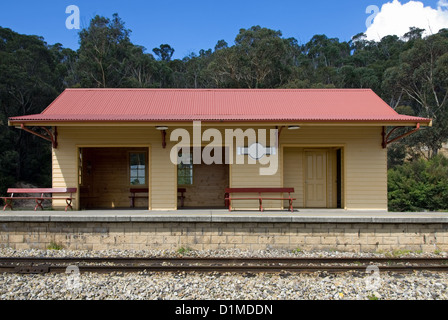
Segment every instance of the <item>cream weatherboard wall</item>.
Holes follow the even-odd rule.
[[[382,148],[381,141],[381,137],[382,127],[370,126],[361,127],[353,126],[348,127],[303,127],[297,131],[282,130],[280,142],[284,149],[288,147],[315,148],[329,148],[342,147],[342,164],[343,204],[346,209],[366,209],[387,210],[387,150]],[[288,175],[287,170],[282,176]]]
[[[77,187],[78,183],[78,151],[80,147],[144,147],[148,148],[149,158],[149,209],[155,209],[168,210],[176,208],[177,194],[174,183],[176,179],[176,173],[174,169],[174,165],[169,161],[169,148],[162,149],[161,134],[153,127],[144,127],[140,126],[126,127],[119,126],[113,127],[107,127],[103,126],[95,127],[86,126],[78,127],[74,126],[72,127],[58,127],[58,139],[59,145],[57,149],[53,149],[53,187]],[[57,208],[63,206],[63,202],[55,201],[53,205]],[[76,203],[76,208],[79,208],[79,192]]]
[[[290,159],[284,166],[282,153],[289,148],[342,148],[343,206],[347,209],[370,209],[387,210],[387,155],[381,144],[381,126],[303,126],[300,130],[291,130],[283,129],[280,136],[280,146],[277,153],[279,157],[278,170],[274,175],[259,175],[261,165],[237,164],[230,165],[229,174],[230,187],[289,187],[295,174],[288,175],[289,168],[301,166]],[[53,164],[53,187],[78,187],[78,148],[83,147],[148,147],[149,159],[149,208],[153,210],[171,210],[177,208],[177,167],[170,162],[170,149],[178,142],[170,142],[171,127],[167,134],[167,147],[163,150],[161,135],[153,126],[58,126],[58,148],[53,150],[52,158]],[[234,209],[256,208],[258,204],[241,201],[235,203]],[[266,208],[275,208],[281,206],[280,201],[266,202]],[[240,128],[237,124],[225,126],[217,127],[223,133],[224,128]],[[66,207],[62,201],[54,201],[54,208]],[[302,197],[299,190],[296,190],[296,199]],[[254,128],[276,128],[259,126]],[[75,209],[79,208],[77,198]]]

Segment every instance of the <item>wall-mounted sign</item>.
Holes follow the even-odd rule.
[[[253,159],[258,160],[262,158],[266,155],[275,155],[276,153],[276,148],[274,147],[265,147],[261,144],[259,143],[255,143],[248,147],[238,147],[237,150],[237,154],[240,155],[247,155]]]

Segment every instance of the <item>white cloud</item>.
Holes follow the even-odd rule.
[[[448,8],[448,0],[439,0],[438,3],[438,9],[441,10],[445,8]]]
[[[438,0],[437,9],[434,9],[428,6],[425,7],[423,3],[419,1],[410,1],[403,4],[398,0],[394,0],[383,5],[371,24],[367,29],[365,33],[368,40],[373,40],[378,41],[383,37],[387,35],[396,35],[400,37],[409,31],[409,27],[415,27],[425,29],[424,36],[436,33],[443,28],[448,28],[448,0]]]

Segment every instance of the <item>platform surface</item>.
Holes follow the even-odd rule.
[[[276,223],[390,223],[448,223],[448,212],[394,212],[363,210],[323,209],[300,209],[293,212],[287,211],[234,211],[230,212],[225,209],[190,209],[167,211],[156,211],[124,209],[116,210],[92,210],[67,212],[61,211],[0,211],[0,222],[126,222],[203,222],[207,223],[218,222],[253,222]]]

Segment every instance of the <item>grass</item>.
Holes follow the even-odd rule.
[[[182,247],[178,249],[177,252],[178,253],[182,255],[190,253],[192,251],[194,251],[192,249],[187,247],[185,248],[186,247]]]
[[[302,253],[303,252],[301,248],[297,248],[293,250],[292,249],[292,253],[299,254],[297,253]]]
[[[413,251],[409,250],[395,250],[390,252],[386,252],[381,250],[376,253],[383,254],[387,257],[393,258],[397,258],[403,256],[413,253],[418,254],[420,254],[424,251],[420,250]]]
[[[375,294],[372,294],[368,296],[368,299],[371,300],[379,300],[378,296],[377,298]]]
[[[47,249],[50,250],[61,250],[65,248],[63,246],[56,243],[54,242],[52,242],[48,245]]]
[[[399,257],[401,256],[410,254],[413,251],[407,250],[395,250],[393,251],[392,252],[392,256],[395,257]]]

